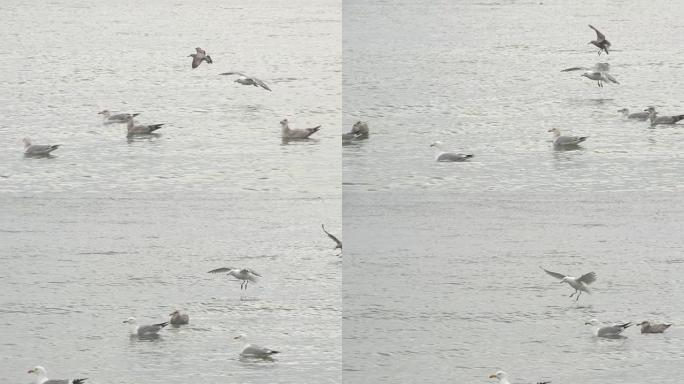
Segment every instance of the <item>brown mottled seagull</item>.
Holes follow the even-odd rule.
[[[210,56],[206,54],[206,53],[202,48],[198,47],[196,47],[196,53],[188,55],[188,57],[193,57],[192,66],[193,69],[197,68],[202,62],[202,61],[206,61],[208,64],[212,64],[213,62]]]
[[[594,27],[591,25],[588,26],[595,31],[597,36],[596,40],[592,40],[587,44],[592,44],[599,48],[598,53],[599,56],[601,53],[601,51],[605,51],[607,55],[608,54],[609,54],[608,48],[610,48],[611,44],[607,39],[606,41],[605,35],[599,31]]]

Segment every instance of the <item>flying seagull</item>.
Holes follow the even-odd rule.
[[[326,230],[323,224],[322,223],[322,228],[326,235],[336,243],[336,245],[334,249],[342,249],[342,243],[338,238],[331,234],[327,231]]]
[[[271,91],[267,84],[261,80],[254,77],[248,76],[240,72],[225,72],[218,75],[236,75],[239,77],[234,81],[243,85],[251,85],[257,87],[261,87],[266,90]]]
[[[651,127],[658,125],[672,125],[683,119],[684,119],[684,115],[664,116],[657,116],[657,112],[656,112],[654,107],[650,107],[644,110],[644,111],[648,112],[648,117],[651,123]]]
[[[97,113],[103,115],[103,124],[126,123],[128,119],[139,115],[139,113],[132,114],[126,113],[121,113],[112,115],[109,110],[104,110]]]
[[[312,128],[292,129],[289,127],[289,123],[287,119],[282,119],[284,120],[280,121],[282,138],[285,139],[305,139],[315,133],[320,129],[320,125]]]
[[[189,317],[187,314],[183,314],[179,311],[178,310],[174,310],[170,315],[170,319],[169,323],[172,325],[184,325],[189,323]]]
[[[129,324],[130,330],[131,335],[136,335],[139,337],[148,337],[157,336],[158,332],[170,323],[168,322],[164,322],[156,324],[138,326],[135,317],[129,317],[128,319],[123,321],[123,323]]]
[[[51,380],[47,378],[46,371],[45,367],[39,366],[35,366],[34,368],[30,369],[27,373],[36,375],[35,383],[38,384],[80,384],[84,383],[87,378],[73,379],[74,380],[66,379],[53,379]]]
[[[641,326],[641,333],[662,333],[670,327],[673,323],[655,323],[648,321],[643,321],[635,325]]]
[[[222,267],[210,271],[207,273],[220,273],[227,272],[229,276],[232,276],[239,280],[242,280],[241,286],[241,290],[244,288],[246,291],[248,282],[256,282],[258,277],[263,277],[255,271],[247,268],[242,268]]]
[[[499,384],[511,384],[511,383],[508,379],[508,374],[504,371],[500,370],[495,373],[489,376],[489,378],[496,378],[499,380]],[[545,381],[541,382],[536,383],[538,384],[548,384],[552,382],[550,381]]]
[[[244,357],[263,358],[270,358],[270,356],[281,352],[266,348],[252,344],[246,344],[241,351],[240,355]],[[241,340],[246,342],[247,338],[245,334],[241,334],[234,337],[234,340]]]
[[[36,145],[32,144],[30,138],[27,137],[23,138],[24,148],[24,152],[25,156],[33,156],[37,157],[42,156],[48,156],[52,151],[56,150],[60,146],[59,144],[51,145]]]
[[[206,61],[208,64],[212,64],[213,62],[210,56],[206,54],[206,52],[202,49],[200,47],[196,47],[196,53],[188,55],[188,57],[193,57],[192,64],[192,68],[194,69],[198,67],[202,62],[202,61]]]
[[[615,77],[613,77],[609,72],[611,66],[607,63],[597,63],[591,67],[571,67],[560,71],[563,72],[568,72],[573,71],[584,70],[585,72],[581,74],[581,77],[586,77],[592,80],[596,80],[599,87],[603,87],[603,83],[605,82],[617,84],[620,84]]]
[[[626,118],[644,121],[650,118],[649,117],[650,113],[645,111],[641,112],[629,113],[629,109],[627,108],[623,108],[616,111],[619,112]],[[655,111],[655,107],[650,107],[648,108],[653,108],[654,112]]]
[[[578,300],[582,292],[591,293],[589,289],[588,285],[592,283],[596,280],[596,275],[594,272],[590,272],[583,275],[578,278],[568,276],[558,273],[550,271],[540,267],[543,270],[548,274],[556,278],[561,280],[561,283],[566,283],[576,290],[568,297],[571,297],[577,294],[576,301]]]
[[[127,120],[127,132],[128,136],[135,135],[141,135],[150,134],[155,131],[161,128],[164,124],[137,125],[136,126],[132,117]]]
[[[599,48],[598,53],[599,56],[601,53],[601,51],[605,51],[607,55],[608,54],[609,54],[608,48],[612,47],[611,46],[611,43],[607,40],[606,39],[604,34],[603,34],[594,27],[591,25],[588,26],[595,31],[597,36],[595,41],[594,39],[587,44],[592,44]]]
[[[577,136],[562,136],[560,130],[557,128],[553,128],[547,131],[554,134],[553,146],[559,148],[564,148],[577,147],[581,142],[585,141],[588,137],[584,136],[583,137]]]
[[[429,146],[436,149],[436,153],[435,160],[439,162],[462,162],[468,160],[474,156],[471,154],[464,154],[444,151],[443,147],[443,143],[440,141],[435,141]]]
[[[601,326],[601,323],[596,319],[592,319],[584,324],[586,325],[592,325],[595,336],[609,338],[619,338],[621,333],[627,328],[633,324],[631,322],[623,323],[619,323],[606,326]]]

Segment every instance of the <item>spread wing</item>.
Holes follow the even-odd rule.
[[[199,55],[195,55],[193,56],[192,67],[193,69],[198,67],[202,61],[204,59]]]
[[[244,73],[233,71],[230,72],[220,73],[220,75],[236,75],[244,77],[249,77],[244,74]]]
[[[566,277],[568,277],[564,275],[559,273],[558,273],[547,270],[541,267],[539,267],[543,270],[548,274],[558,279],[562,279],[561,280]]]
[[[605,40],[605,35],[604,35],[594,27],[591,25],[588,26],[595,31],[597,35],[597,41],[600,42]]]
[[[202,49],[200,47],[196,47],[196,51],[199,55],[203,56],[206,55],[206,52]]]
[[[261,80],[256,78],[252,78],[258,86],[259,86],[269,91],[271,91],[271,90],[266,83],[265,83]]]
[[[342,242],[337,238],[333,235],[328,232],[327,231],[322,223],[322,228],[326,235],[333,240],[336,244],[336,248],[342,248]]]
[[[560,71],[562,72],[565,72],[581,70],[589,70],[589,68],[583,67],[573,67],[569,68],[566,69]]]
[[[576,281],[581,282],[582,282],[588,285],[596,281],[596,275],[594,272],[590,272],[583,275]]]
[[[262,275],[261,275],[252,269],[246,268],[243,270],[246,271],[253,275],[260,277],[262,277]]]
[[[210,273],[219,273],[228,272],[237,268],[225,267],[221,267],[223,268],[218,268],[207,272]]]
[[[619,83],[613,76],[608,73],[606,73],[604,72],[603,74],[606,79],[613,83],[619,84]]]

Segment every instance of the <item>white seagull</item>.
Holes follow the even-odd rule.
[[[243,85],[249,85],[262,88],[266,90],[271,91],[267,84],[261,80],[254,77],[248,76],[243,73],[239,72],[232,71],[230,72],[221,73],[218,75],[236,75],[239,77],[234,81]]]
[[[24,148],[24,152],[25,156],[33,156],[37,157],[42,156],[48,156],[53,151],[57,149],[61,144],[47,145],[36,145],[32,144],[30,138],[26,137],[23,138]]]
[[[553,128],[547,131],[552,132],[554,135],[553,145],[556,147],[574,147],[578,146],[581,142],[585,141],[588,137],[584,136],[583,137],[577,136],[562,136],[560,130],[557,128]]]
[[[228,275],[234,277],[239,280],[242,280],[241,286],[241,290],[244,288],[246,291],[248,282],[256,282],[258,277],[263,277],[252,269],[246,268],[242,268],[222,267],[210,271],[207,273],[220,273],[227,272]]]
[[[620,334],[627,328],[633,324],[631,322],[623,323],[619,323],[613,324],[606,326],[602,326],[601,322],[596,319],[592,319],[585,323],[585,325],[592,325],[593,331],[595,336],[599,337],[610,338],[621,338]]]
[[[280,352],[249,343],[245,345],[240,353],[240,355],[244,357],[263,358],[269,358],[273,355]],[[234,340],[239,340],[247,342],[247,338],[245,334],[241,334],[234,337]]]
[[[436,152],[435,160],[439,162],[462,162],[467,160],[473,157],[473,154],[464,154],[444,151],[443,144],[441,141],[435,141],[429,146],[435,148]]]
[[[88,378],[72,379],[53,379],[51,380],[47,378],[46,369],[41,366],[36,366],[30,370],[26,373],[33,374],[36,376],[35,384],[82,384]]]
[[[499,384],[511,384],[511,383],[508,379],[508,374],[504,371],[500,370],[495,373],[489,376],[489,378],[495,378],[499,380]],[[542,382],[538,382],[537,384],[548,384],[552,382],[550,381],[546,381]]]
[[[648,117],[651,123],[651,127],[662,124],[665,125],[672,125],[683,119],[684,119],[684,115],[664,116],[657,116],[657,112],[656,112],[654,107],[649,107],[643,111],[648,112]]]
[[[282,119],[284,120],[280,121],[282,138],[285,139],[305,139],[318,131],[321,127],[320,125],[312,128],[292,129],[289,127],[289,123],[287,119]]]
[[[139,115],[139,113],[132,114],[126,113],[121,113],[112,115],[109,110],[104,110],[97,113],[103,115],[103,124],[126,123],[128,119]]]
[[[582,292],[591,293],[589,289],[588,285],[596,281],[596,275],[594,272],[590,272],[583,275],[578,278],[573,277],[550,271],[540,267],[543,270],[548,274],[556,278],[561,280],[561,283],[566,283],[576,290],[568,297],[571,297],[577,294],[576,301],[578,300]]]
[[[623,108],[616,111],[620,112],[623,116],[624,117],[628,119],[633,119],[643,121],[644,121],[650,118],[649,117],[650,113],[645,111],[641,112],[630,113],[629,109],[627,108]],[[654,112],[655,111],[655,107],[650,107],[648,108],[653,108]]]
[[[159,129],[164,125],[163,123],[159,124],[154,124],[144,125],[140,124],[136,125],[132,117],[127,120],[127,136],[138,135],[148,135]]]
[[[129,317],[128,319],[123,321],[123,323],[129,324],[130,330],[131,335],[136,335],[139,337],[147,337],[156,336],[160,330],[169,324],[169,322],[165,322],[156,324],[138,326],[135,317]]]
[[[581,70],[585,71],[581,76],[597,81],[597,85],[602,88],[604,82],[619,84],[619,82],[609,73],[610,69],[609,63],[597,63],[592,67],[573,67],[562,70],[561,72],[567,72]]]

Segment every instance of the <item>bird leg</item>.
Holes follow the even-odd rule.
[[[244,280],[241,284],[241,289],[242,291],[244,284]]]
[[[247,289],[248,281],[249,280],[245,280],[245,291]]]
[[[601,53],[601,49],[602,51],[601,47],[598,51],[598,54],[600,57]]]
[[[579,293],[577,296],[575,301],[577,302],[582,292],[580,291],[578,291]]]

